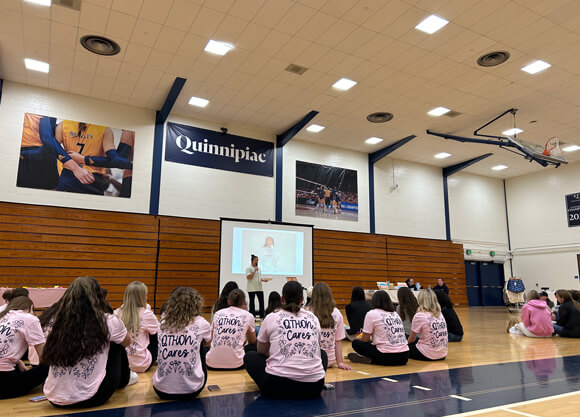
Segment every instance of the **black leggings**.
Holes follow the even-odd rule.
[[[250,301],[249,310],[250,313],[254,316],[256,316],[255,303],[255,298],[257,295],[259,306],[259,313],[258,313],[260,318],[264,318],[264,295],[263,291],[255,291],[253,292],[248,292]]]
[[[194,398],[198,396],[204,388],[206,384],[207,380],[208,372],[207,374],[206,357],[207,351],[210,349],[202,344],[200,347],[200,355],[202,367],[204,375],[204,380],[202,385],[200,389],[196,391],[191,393],[177,394],[166,393],[159,390],[153,386],[155,392],[161,399],[166,400],[189,400]]]
[[[151,363],[145,372],[149,371],[153,365],[154,365],[157,360],[158,354],[158,335],[156,334],[149,334],[149,344],[147,347],[147,351],[148,349],[151,354],[151,358],[152,357]]]
[[[106,367],[106,374],[97,391],[93,397],[83,401],[74,404],[62,405],[52,404],[59,408],[87,408],[99,406],[109,400],[115,390],[127,386],[130,376],[129,364],[126,352],[124,347],[115,343],[110,343],[109,352]]]
[[[264,396],[276,399],[296,399],[311,398],[319,396],[324,386],[324,378],[314,382],[300,382],[287,378],[268,374],[265,370],[267,357],[256,352],[250,351],[245,354],[244,359],[244,364],[248,373],[257,385]],[[321,351],[322,364],[325,371],[327,370],[328,358],[325,351]]]
[[[417,348],[416,346],[416,342],[409,344],[409,358],[411,359],[423,361],[436,361],[443,360],[447,357],[445,357],[438,359],[431,359],[422,354]]]
[[[409,356],[409,351],[394,353],[384,353],[379,351],[376,346],[369,342],[366,342],[356,339],[352,342],[352,346],[356,353],[363,356],[371,358],[373,364],[388,366],[398,366],[407,364]]]
[[[29,393],[35,387],[44,383],[48,375],[49,367],[45,365],[41,364],[23,372],[16,369],[12,371],[8,371],[0,372],[0,399],[5,399],[18,397]]]

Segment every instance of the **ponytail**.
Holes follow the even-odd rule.
[[[10,311],[17,310],[29,311],[33,303],[29,297],[25,296],[19,296],[11,299],[6,308],[6,309],[0,312],[0,320]]]
[[[242,307],[246,300],[245,298],[245,294],[242,290],[238,289],[234,289],[229,293],[228,300],[230,306],[235,307]]]
[[[301,304],[303,300],[303,289],[301,284],[296,281],[288,281],[284,286],[282,291],[282,295],[284,302],[281,308],[286,311],[295,314],[299,312],[301,308]]]

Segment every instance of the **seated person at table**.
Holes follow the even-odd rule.
[[[371,304],[365,300],[365,293],[362,287],[356,285],[352,290],[350,303],[345,307],[347,320],[350,327],[345,326],[346,336],[351,341],[355,339],[358,332],[362,331],[363,326],[366,313],[372,309]]]
[[[413,278],[409,278],[405,281],[406,283],[408,288],[410,288],[414,290],[421,289],[422,287],[420,283],[415,283],[414,279]]]
[[[444,318],[447,325],[448,335],[448,342],[460,342],[464,336],[463,328],[450,299],[443,291],[440,290],[435,292],[439,304],[441,308],[441,312]]]
[[[446,295],[449,295],[449,289],[445,283],[444,283],[443,279],[439,278],[438,277],[437,284],[433,289],[436,291],[441,291],[445,292]]]
[[[446,358],[448,349],[448,341],[447,326],[444,318],[441,313],[441,309],[434,291],[430,289],[422,289],[418,296],[418,301],[419,307],[413,319],[412,324],[411,333],[408,339],[410,352],[409,357],[416,360],[431,361],[442,360]],[[419,340],[417,342],[417,336],[419,336]]]
[[[366,314],[364,323],[362,340],[357,339],[352,342],[352,346],[356,353],[349,353],[348,358],[351,362],[392,366],[406,365],[409,357],[409,349],[405,335],[402,320],[396,312],[393,304],[387,292],[381,290],[374,293],[372,299],[372,305],[373,309]]]

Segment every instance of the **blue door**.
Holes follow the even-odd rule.
[[[479,267],[480,262],[474,261],[465,261],[465,265],[466,285],[468,301],[469,306],[483,306],[481,288],[480,265]]]
[[[487,262],[480,262],[480,269],[483,306],[500,306],[504,305],[503,294],[503,289],[505,282],[503,264]]]

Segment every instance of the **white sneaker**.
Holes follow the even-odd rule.
[[[129,382],[128,382],[127,386],[133,385],[137,383],[138,381],[138,374],[135,372],[131,371],[130,374]]]

